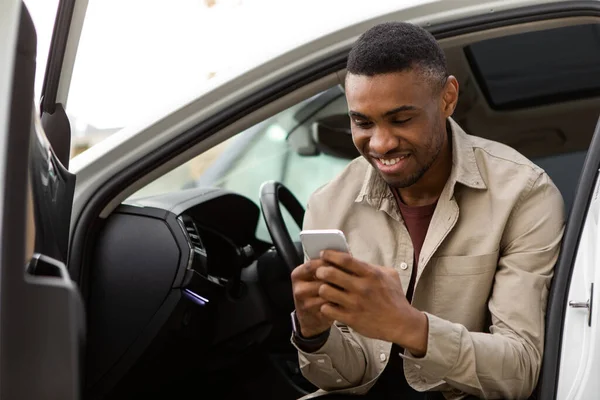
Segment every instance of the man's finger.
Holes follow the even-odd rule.
[[[320,266],[324,265],[324,261],[320,259],[316,259],[314,260],[310,260],[301,265],[297,267],[292,271],[291,276],[293,281],[304,281],[315,280],[315,272]]]
[[[350,294],[342,290],[331,285],[326,283],[322,283],[320,287],[318,292],[319,296],[328,302],[333,303],[345,308],[350,308],[351,306]]]
[[[333,304],[328,302],[322,305],[320,309],[321,313],[326,317],[332,320],[340,322],[346,325],[350,326],[351,318],[350,319],[351,314],[338,305]]]
[[[324,250],[321,255],[321,259],[327,264],[331,264],[339,267],[345,271],[354,274],[358,276],[364,276],[368,271],[370,267],[366,264],[355,259],[348,253],[331,250]]]
[[[311,310],[319,311],[321,306],[327,302],[326,300],[320,297],[313,297],[305,300],[302,305],[304,311],[313,311]]]
[[[319,298],[319,289],[322,284],[319,280],[314,280],[312,281],[302,281],[295,284],[293,288],[294,297],[298,299]]]
[[[354,287],[354,280],[357,279],[355,276],[351,275],[337,267],[325,265],[320,267],[316,269],[315,276],[321,281],[329,283],[346,290],[352,290]]]

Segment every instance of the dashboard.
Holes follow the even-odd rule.
[[[105,220],[95,240],[91,263],[87,303],[89,332],[86,353],[86,392],[104,395],[123,388],[118,386],[148,378],[149,371],[161,371],[161,379],[182,369],[194,367],[194,360],[202,359],[212,365],[234,362],[240,354],[262,344],[273,332],[274,319],[293,310],[289,271],[270,243],[257,239],[255,233],[261,215],[258,206],[246,197],[218,188],[199,188],[141,199],[122,205]],[[289,330],[285,339],[289,342]]]

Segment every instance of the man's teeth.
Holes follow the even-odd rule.
[[[391,159],[379,159],[381,163],[382,163],[385,165],[394,165],[400,161],[402,159],[406,158],[406,156],[404,156],[400,157]]]

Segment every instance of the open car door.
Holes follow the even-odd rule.
[[[542,374],[546,378],[542,381],[540,399],[576,400],[596,398],[600,387],[600,382],[597,378],[600,368],[600,348],[598,344],[598,322],[600,305],[597,293],[600,271],[598,267],[600,260],[600,124],[599,120],[591,142],[579,182],[576,199],[567,224],[560,257],[556,270],[552,290],[549,300],[545,358]]]
[[[68,250],[69,222],[75,179],[60,162],[44,133],[34,101],[34,82],[36,62],[36,34],[30,14],[20,0],[5,0],[0,5],[0,140],[0,300],[0,398],[5,399],[78,399],[80,395],[80,352],[84,337],[83,307],[78,290],[70,278],[64,263]]]

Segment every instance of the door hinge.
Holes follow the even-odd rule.
[[[592,315],[593,303],[594,285],[592,282],[590,290],[590,297],[587,301],[583,302],[577,301],[569,301],[569,306],[573,308],[583,308],[587,309],[588,315],[588,326],[592,327],[591,326]]]

